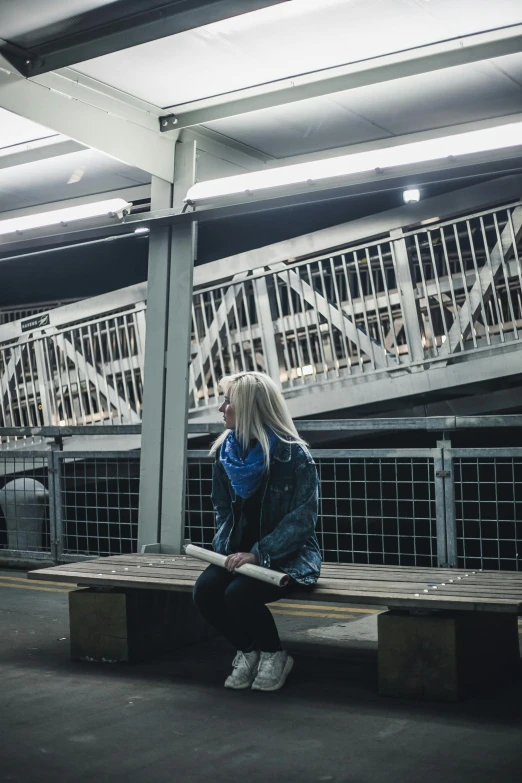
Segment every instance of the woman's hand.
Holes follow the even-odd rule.
[[[226,558],[225,564],[225,568],[231,572],[234,572],[236,568],[240,566],[245,564],[249,564],[258,565],[258,559],[254,554],[250,553],[234,553]]]

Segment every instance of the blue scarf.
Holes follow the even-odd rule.
[[[244,498],[250,497],[260,486],[265,468],[264,454],[260,442],[256,441],[254,447],[243,456],[241,444],[236,438],[235,431],[231,430],[228,436],[222,443],[220,451],[220,460],[230,480],[236,494]],[[278,439],[276,435],[267,427],[271,455]]]

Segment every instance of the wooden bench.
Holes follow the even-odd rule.
[[[378,652],[379,690],[382,695],[440,700],[455,700],[482,688],[489,681],[502,681],[520,675],[518,615],[522,613],[522,573],[390,566],[323,564],[320,580],[313,590],[284,596],[315,602],[353,602],[388,608],[378,616]],[[31,571],[28,578],[68,582],[83,588],[70,593],[71,654],[74,659],[118,661],[135,661],[209,636],[212,632],[200,617],[191,600],[193,585],[206,564],[183,555],[137,554],[115,556]]]

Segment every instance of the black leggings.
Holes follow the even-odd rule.
[[[236,650],[247,651],[255,648],[265,652],[274,652],[282,649],[277,628],[271,613],[265,604],[274,602],[286,596],[288,592],[296,587],[295,582],[280,588],[240,574],[234,574],[223,568],[215,565],[210,565],[197,579],[193,592],[193,600],[205,620],[228,639]]]

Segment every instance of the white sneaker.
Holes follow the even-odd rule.
[[[256,677],[252,685],[252,690],[267,691],[275,691],[282,688],[293,666],[294,662],[293,658],[285,651],[278,651],[276,652],[261,652],[259,666]]]
[[[260,652],[256,650],[251,652],[246,652],[238,651],[233,661],[233,670],[230,676],[225,680],[225,688],[240,689],[249,688],[255,679],[260,658]]]

